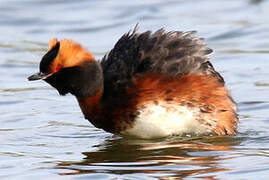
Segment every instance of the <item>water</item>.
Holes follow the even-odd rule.
[[[61,0],[12,0],[8,1],[0,0],[0,7],[0,148],[0,179],[125,179],[264,179],[269,179],[269,92],[269,65],[268,61],[269,47],[269,30],[268,14],[269,2],[261,0],[217,0],[213,1],[207,0],[150,0],[146,1],[102,0],[83,1]],[[168,30],[198,30],[198,36],[205,37],[208,45],[216,51],[210,56],[215,67],[224,77],[240,109],[240,117],[239,134],[235,137],[200,137],[186,138],[176,137],[165,139],[148,141],[122,138],[95,128],[84,119],[73,96],[59,97],[56,91],[43,82],[30,82],[26,80],[27,76],[37,71],[40,58],[46,51],[48,42],[51,37],[64,38],[71,38],[80,42],[98,58],[102,57],[114,44],[121,35],[140,22],[140,31],[164,27]]]

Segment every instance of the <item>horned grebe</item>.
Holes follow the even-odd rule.
[[[174,135],[192,134],[201,135],[235,135],[238,122],[236,106],[228,91],[224,86],[224,81],[220,74],[215,70],[206,55],[213,51],[202,42],[202,38],[192,37],[194,31],[188,32],[173,31],[167,33],[162,28],[153,33],[149,31],[139,34],[136,27],[132,32],[128,32],[121,37],[111,51],[100,61],[96,61],[92,55],[79,44],[71,40],[60,40],[52,39],[49,44],[49,51],[45,54],[40,63],[40,72],[29,77],[29,81],[42,79],[58,90],[60,95],[73,94],[77,99],[85,118],[89,120],[96,127],[115,134],[134,136],[147,139],[164,137]]]

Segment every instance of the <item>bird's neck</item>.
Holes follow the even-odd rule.
[[[98,113],[98,112],[102,111],[102,106],[100,101],[102,97],[103,91],[103,89],[100,89],[96,94],[90,97],[77,97],[78,102],[81,109],[86,119],[93,118],[90,116],[92,116]]]
[[[91,119],[95,117],[98,113],[102,111],[102,108],[101,99],[103,95],[103,76],[102,69],[99,63],[95,61],[94,63],[91,63],[84,67],[83,74],[79,80],[80,81],[82,82],[80,92],[78,90],[77,94],[74,94],[76,97],[78,101],[80,107],[86,119]]]

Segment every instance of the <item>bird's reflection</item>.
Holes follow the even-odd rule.
[[[228,154],[233,151],[235,146],[241,142],[241,138],[231,137],[217,137],[187,138],[173,138],[158,140],[139,140],[123,138],[119,139],[116,138],[108,140],[97,146],[98,150],[91,152],[83,152],[84,157],[81,161],[73,162],[62,162],[57,165],[56,169],[69,170],[66,172],[61,173],[61,175],[70,175],[90,173],[100,173],[121,174],[119,175],[140,173],[153,177],[157,177],[161,179],[170,179],[188,177],[190,176],[201,177],[208,179],[214,179],[214,173],[222,171],[229,171],[230,169],[221,165],[221,161],[234,157]]]

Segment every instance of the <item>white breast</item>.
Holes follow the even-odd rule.
[[[197,118],[200,112],[199,108],[191,108],[184,106],[177,105],[168,103],[164,101],[160,101],[157,103],[150,103],[146,105],[143,109],[139,110],[140,113],[136,119],[132,128],[125,130],[122,134],[139,137],[146,139],[157,138],[175,135],[179,135],[188,133],[199,134],[207,134],[211,132],[209,128],[205,125],[198,121]]]

